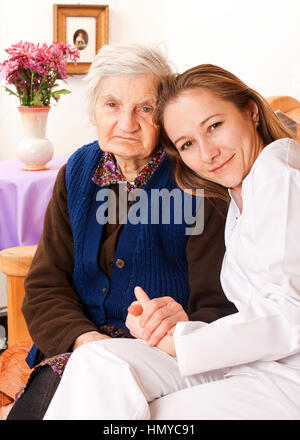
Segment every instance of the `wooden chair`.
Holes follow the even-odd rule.
[[[31,342],[31,338],[28,331],[21,309],[24,296],[24,281],[27,274],[36,250],[37,246],[21,246],[4,249],[0,253],[0,270],[7,276],[7,311],[8,333],[8,347],[20,342]]]
[[[266,98],[266,99],[270,105],[273,110],[274,111],[279,110],[283,113],[284,113],[292,119],[297,122],[298,126],[298,134],[297,139],[299,143],[300,141],[300,101],[292,97],[288,96],[272,96],[268,98]]]

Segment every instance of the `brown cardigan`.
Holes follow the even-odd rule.
[[[25,282],[25,296],[22,309],[31,335],[35,343],[47,357],[70,351],[76,338],[83,333],[90,331],[98,331],[98,327],[88,319],[84,312],[82,304],[72,284],[72,278],[74,259],[73,237],[67,206],[67,193],[65,181],[65,174],[66,164],[58,173],[52,196],[45,215],[43,232],[31,267]],[[205,200],[205,217],[204,232],[200,235],[190,236],[187,246],[187,255],[191,293],[188,308],[189,319],[210,322],[223,316],[236,312],[235,306],[227,300],[222,290],[219,279],[222,261],[225,249],[224,244],[224,226],[227,207],[219,201],[217,210],[212,203]],[[99,255],[99,265],[108,277],[112,277],[114,256],[118,241],[123,225],[113,224],[105,224]],[[118,196],[117,185],[111,185]]]

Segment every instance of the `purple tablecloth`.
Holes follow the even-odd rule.
[[[16,160],[4,161],[0,161],[0,250],[5,248],[23,245],[33,245],[38,243],[42,231],[44,215],[49,201],[52,194],[53,187],[59,168],[67,161],[67,157],[54,157],[47,165],[49,169],[44,171],[23,171],[21,162]]]

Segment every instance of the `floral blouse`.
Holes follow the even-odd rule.
[[[165,156],[165,152],[161,147],[155,154],[154,156],[140,172],[136,177],[133,182],[128,182],[121,172],[115,159],[112,153],[105,152],[102,156],[99,164],[92,178],[93,182],[98,185],[102,187],[117,183],[126,185],[127,192],[130,192],[134,190],[139,188],[143,188],[147,183],[150,178],[156,170],[162,161]]]

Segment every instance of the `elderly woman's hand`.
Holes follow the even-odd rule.
[[[143,309],[141,305],[138,301],[133,302],[128,309],[128,313],[125,324],[126,326],[130,331],[131,335],[137,338],[142,339],[142,335],[143,329],[140,325],[140,320]]]
[[[73,347],[73,351],[81,345],[85,344],[86,343],[105,339],[110,338],[109,336],[102,334],[96,331],[92,331],[84,333],[78,337],[77,338],[74,343]]]
[[[167,335],[173,334],[176,323],[180,321],[188,321],[188,317],[181,305],[172,298],[168,297],[155,298],[151,300],[141,287],[135,287],[135,294],[138,301],[133,303],[128,310],[131,316],[128,322],[132,327],[134,332],[139,335],[139,338],[147,340],[149,345],[153,346],[157,345],[162,338]],[[132,329],[126,324],[129,329]],[[133,316],[139,314],[139,316]],[[136,335],[132,333],[134,337]]]

